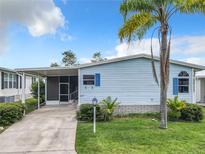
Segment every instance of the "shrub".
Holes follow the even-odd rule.
[[[107,121],[111,120],[113,115],[114,110],[118,104],[117,102],[117,98],[116,97],[113,101],[109,95],[106,99],[103,99],[101,103],[103,108],[102,109],[102,110],[104,114],[104,120]]]
[[[44,103],[45,101],[45,84],[42,79],[41,81],[40,79],[40,103]],[[37,99],[38,95],[38,82],[34,82],[32,85],[32,89],[31,89],[33,97]]]
[[[20,103],[1,103],[0,106],[0,126],[6,126],[10,125],[15,122],[21,119],[22,119],[24,110],[24,106]]]
[[[78,112],[77,113],[77,117],[79,120],[86,121],[92,121],[93,119],[93,105],[91,104],[84,104],[80,105],[80,108]],[[104,117],[101,109],[99,105],[97,105],[96,108],[96,120],[98,121],[102,121]]]
[[[181,110],[181,119],[187,121],[199,121],[203,119],[203,111],[201,107],[195,104],[187,104],[186,107]]]
[[[181,112],[179,111],[169,111],[168,114],[168,120],[173,121],[178,121],[179,120],[181,116]]]
[[[173,98],[175,99],[168,99],[167,102],[168,107],[173,111],[180,111],[182,109],[186,107],[186,102],[182,100],[179,100],[177,95],[176,97]]]
[[[168,112],[168,120],[175,121],[179,120],[181,116],[181,110],[186,107],[186,102],[182,100],[179,100],[177,95],[176,97],[173,98],[175,99],[169,99],[167,100],[167,104],[170,110]]]
[[[35,110],[35,108],[36,110],[38,106],[38,102],[37,99],[33,98],[28,98],[30,99],[26,99],[25,104],[26,114],[31,112]]]

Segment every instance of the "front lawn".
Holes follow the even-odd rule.
[[[159,121],[152,120],[152,118],[134,117],[136,118],[128,118],[116,119],[110,122],[97,122],[97,133],[94,135],[92,132],[92,123],[78,122],[77,134],[76,149],[79,154],[144,154],[142,153],[151,154],[160,154],[158,153],[168,154],[185,153],[183,154],[191,153],[189,154],[198,153],[205,153],[205,120],[199,123],[183,122],[169,122],[168,129],[164,130],[159,129]]]

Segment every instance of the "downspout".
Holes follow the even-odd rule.
[[[78,105],[79,107],[81,102],[80,101],[80,94],[81,90],[80,92],[80,87],[81,83],[80,85],[81,81],[80,83],[81,78],[80,75],[81,77],[80,70],[79,68],[78,71]]]
[[[40,78],[38,74],[38,109],[40,109]]]

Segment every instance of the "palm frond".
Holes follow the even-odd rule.
[[[130,12],[136,12],[134,13],[141,12],[147,12],[151,13],[151,12],[156,9],[154,8],[152,0],[124,0],[120,7],[120,11],[123,16],[127,15],[129,11]]]
[[[205,13],[205,1],[203,0],[175,0],[175,3],[174,3],[176,7],[178,7],[180,12],[189,14],[192,13]]]
[[[151,27],[153,27],[157,22],[157,20],[155,19],[151,20],[150,20],[145,24],[138,29],[136,31],[136,36],[137,36],[140,41],[143,37]]]
[[[130,42],[134,36],[138,36],[138,38],[141,38],[148,29],[155,21],[151,14],[150,13],[142,12],[138,14],[135,14],[127,20],[124,24],[120,29],[119,34],[118,34],[121,41],[126,38],[127,38],[128,42]]]

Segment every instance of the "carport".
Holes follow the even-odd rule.
[[[70,67],[52,67],[32,68],[26,68],[16,69],[16,70],[22,77],[22,84],[23,89],[22,98],[22,103],[25,103],[25,89],[24,85],[25,81],[25,75],[29,75],[34,76],[37,78],[38,86],[38,104],[40,104],[40,85],[39,83],[40,79],[43,79],[45,83],[45,103],[48,105],[57,105],[62,104],[77,103],[78,97],[78,87],[79,83],[78,74],[78,68],[77,66],[74,66]],[[37,106],[40,107],[40,105]]]
[[[204,70],[202,71],[196,72],[196,102],[201,104],[204,105],[205,105],[205,72]]]

